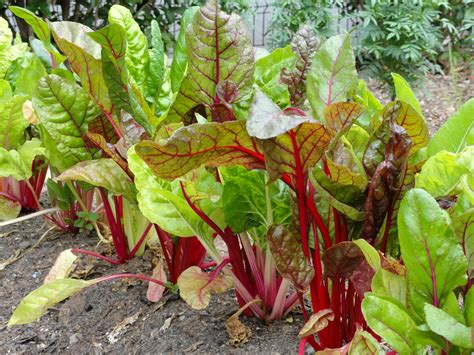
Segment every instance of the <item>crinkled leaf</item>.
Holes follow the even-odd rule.
[[[310,179],[313,186],[322,198],[328,201],[328,203],[349,218],[354,221],[362,221],[364,218],[364,213],[349,205],[344,203],[339,200],[329,191],[324,188],[316,178],[313,174],[310,174]]]
[[[334,312],[330,309],[325,309],[319,311],[311,316],[300,331],[298,335],[301,337],[306,337],[316,333],[322,330],[328,326],[330,321],[333,321],[335,317]]]
[[[55,262],[42,283],[47,284],[59,279],[63,279],[67,278],[72,270],[73,265],[77,258],[77,256],[71,252],[71,249],[66,249],[59,254]]]
[[[92,121],[98,114],[98,109],[81,87],[76,84],[56,75],[51,74],[40,80],[37,93],[33,99],[33,105],[42,124],[52,139],[55,143],[54,147],[62,156],[60,161],[55,160],[51,162],[61,170],[70,167],[78,162],[91,159],[91,153],[90,149],[86,147],[84,140],[88,127],[88,123]],[[45,147],[50,149],[51,143]]]
[[[307,122],[299,125],[295,128],[284,134],[276,137],[260,141],[260,146],[264,152],[265,158],[265,165],[270,177],[270,181],[275,181],[280,175],[289,174],[292,179],[296,181],[306,174],[321,158],[325,149],[329,143],[330,138],[324,127],[320,123],[312,122]]]
[[[421,107],[412,90],[406,80],[400,75],[395,73],[391,73],[394,84],[395,90],[396,95],[397,99],[408,104],[417,112],[419,116],[423,117]]]
[[[77,27],[73,27],[74,33],[78,32],[78,35],[71,38],[71,33],[67,31],[68,25],[58,25],[63,23],[61,23],[51,24],[53,36],[60,49],[66,56],[71,66],[71,68],[79,77],[84,90],[88,93],[105,114],[110,114],[112,111],[112,104],[110,100],[108,90],[104,80],[102,65],[100,60],[101,54],[101,46],[92,39],[88,34],[92,31],[85,26]]]
[[[366,321],[369,326],[375,333],[379,335],[395,350],[401,353],[413,353],[413,345],[409,339],[409,334],[415,329],[416,325],[414,321],[408,313],[400,306],[390,300],[371,293],[366,293],[362,305],[362,311]]]
[[[39,80],[43,77],[47,75],[46,69],[44,67],[41,61],[38,57],[34,55],[30,55],[27,62],[21,71],[15,83],[15,95],[21,95],[32,96],[36,90]]]
[[[291,41],[291,47],[296,56],[296,61],[294,67],[287,65],[281,69],[281,82],[287,84],[290,97],[291,106],[295,107],[299,107],[304,104],[306,97],[306,77],[311,67],[312,59],[315,53],[321,45],[322,42],[320,38],[316,37],[314,30],[310,25],[304,25],[296,32]]]
[[[12,98],[12,93],[13,95],[12,89],[8,81],[6,80],[0,79],[0,105],[2,105],[7,102]]]
[[[22,112],[22,107],[27,97],[20,96],[16,96],[4,104],[0,104],[0,146],[8,150],[17,147],[24,139],[24,131],[29,125]]]
[[[37,155],[44,155],[45,153],[40,141],[36,137],[31,140],[26,142],[16,150],[7,151],[6,149],[0,147],[0,177],[6,177],[10,176],[17,180],[28,180],[32,175],[32,165],[33,161]]]
[[[103,136],[99,134],[90,132],[90,129],[87,133],[87,138],[91,144],[100,149],[101,149],[104,157],[109,158],[113,160],[120,166],[123,171],[128,171],[128,167],[127,162],[122,156],[119,152],[115,145],[109,144]]]
[[[0,221],[7,221],[15,218],[20,214],[22,207],[20,203],[15,201],[13,201],[2,195],[0,195]],[[1,166],[0,164],[0,168],[1,170]]]
[[[149,60],[148,43],[146,37],[135,20],[130,10],[123,6],[116,4],[109,9],[108,20],[110,24],[117,24],[121,26],[125,32],[127,43],[125,58],[130,75],[138,86],[142,87],[145,81],[146,69]]]
[[[28,25],[30,25],[36,35],[43,45],[44,49],[46,49],[50,57],[49,60],[54,62],[55,66],[59,65],[64,59],[64,57],[58,53],[51,43],[51,32],[46,22],[37,16],[32,12],[26,8],[15,6],[9,6],[10,11],[18,17],[23,19]]]
[[[116,24],[111,24],[88,35],[100,44],[103,50],[102,57],[102,67],[105,83],[109,91],[110,100],[113,104],[117,116],[121,116],[123,111],[134,115],[135,119],[150,133],[153,132],[149,122],[154,122],[155,118],[153,113],[146,102],[141,92],[130,80],[127,57],[127,46],[126,33],[120,25]]]
[[[338,102],[325,107],[323,112],[323,116],[325,121],[325,126],[328,132],[333,136],[346,132],[358,118],[363,113],[364,109],[362,106],[354,102]]]
[[[83,50],[95,59],[100,59],[101,53],[101,47],[88,36],[88,33],[93,31],[87,26],[78,22],[62,21],[60,22],[51,22],[49,25],[57,44],[63,50],[61,42],[66,42],[75,46]],[[65,53],[70,61],[68,53]]]
[[[213,243],[212,233],[195,212],[191,208],[187,203],[185,199],[172,191],[169,183],[158,178],[142,159],[136,154],[134,146],[128,150],[128,161],[130,169],[135,175],[134,183],[138,191],[137,198],[140,209],[144,215],[151,221],[167,232],[182,237],[186,237],[197,236],[206,248],[210,255],[214,258],[219,259],[218,254]]]
[[[118,196],[122,195],[132,202],[134,198],[133,185],[130,178],[114,160],[104,158],[100,159],[84,161],[76,164],[62,173],[58,178],[59,180],[63,181],[72,180],[85,182],[94,186],[102,187],[111,193]]]
[[[165,62],[166,58],[160,28],[156,20],[151,20],[151,45],[152,47],[149,51],[149,56],[150,58],[145,69],[145,96],[148,101],[154,104],[161,90],[164,79],[165,71]]]
[[[343,35],[342,34],[330,38],[320,46],[319,50],[315,54],[312,61],[311,68],[308,74],[307,83],[307,91],[308,99],[313,110],[314,118],[323,119],[323,114],[325,107],[337,102],[342,102],[346,101],[348,93],[357,86],[358,82],[354,55],[351,48],[349,34]]]
[[[455,192],[454,190],[460,182],[462,176],[466,174],[474,173],[474,165],[471,169],[467,161],[474,161],[474,149],[456,154],[445,151],[440,151],[425,162],[420,173],[416,175],[416,186],[425,190],[435,197],[449,195]]]
[[[372,291],[372,281],[375,273],[371,266],[363,259],[359,264],[353,271],[349,278],[350,282],[354,288],[355,292],[362,298],[366,292]]]
[[[13,35],[11,30],[9,27],[8,21],[2,17],[0,20],[0,79],[3,79],[10,65],[12,59],[9,50],[12,45]]]
[[[13,313],[8,323],[8,327],[15,325],[31,323],[41,317],[49,308],[62,301],[76,294],[86,287],[94,285],[97,281],[97,279],[89,280],[88,281],[76,279],[58,279],[43,285],[30,293],[22,300]]]
[[[396,111],[395,123],[404,128],[408,134],[411,140],[410,156],[414,155],[415,153],[428,144],[429,138],[428,126],[425,120],[415,109],[405,102],[399,101],[395,101],[386,105],[385,110],[391,110],[392,106]]]
[[[322,257],[322,261],[324,266],[324,275],[335,281],[342,279],[349,278],[353,271],[356,269],[363,259],[363,254],[358,246],[351,242],[342,242],[332,246],[325,251]]]
[[[155,174],[161,178],[171,180],[181,176],[203,164],[210,166],[225,166],[240,165],[250,168],[263,168],[263,157],[257,148],[255,139],[249,136],[245,129],[245,122],[240,121],[235,122],[196,124],[178,129],[167,141],[162,143],[158,142],[146,141],[139,143],[136,147],[137,154],[148,164]]]
[[[298,114],[285,113],[263,93],[259,91],[257,91],[254,96],[254,100],[250,110],[246,128],[249,134],[254,137],[261,139],[267,139],[275,137],[285,133],[303,123],[312,121],[313,120],[302,113]]]
[[[186,43],[188,50],[188,69],[187,74],[182,83],[180,91],[169,114],[169,119],[173,120],[173,117],[183,117],[197,105],[202,104],[211,109],[216,104],[220,102],[216,90],[219,83],[225,81],[232,82],[238,89],[240,96],[232,105],[237,107],[249,99],[252,90],[254,66],[253,59],[253,49],[250,39],[247,34],[242,19],[236,14],[228,15],[221,11],[217,1],[213,0],[208,2],[196,12],[186,30]],[[215,121],[221,117],[213,117]]]
[[[472,98],[465,103],[464,103],[454,115],[450,117],[447,121],[438,131],[429,142],[428,147],[428,156],[431,156],[442,150],[446,150],[455,153],[459,152],[467,146],[474,145],[474,122],[473,118],[474,106],[474,98]]]
[[[288,86],[280,81],[281,70],[285,68],[289,69],[294,67],[296,60],[296,56],[289,45],[283,48],[277,48],[271,53],[255,62],[255,82],[261,91],[266,95],[280,108],[285,108],[290,105],[290,98],[288,90]]]
[[[375,240],[383,224],[387,214],[393,208],[396,201],[394,199],[398,192],[403,186],[406,175],[407,161],[412,141],[408,136],[406,131],[401,126],[395,125],[391,125],[390,136],[385,148],[385,160],[378,165],[371,180],[364,206],[365,217],[363,229],[363,237],[370,241]]]
[[[181,273],[181,274],[178,278],[177,283],[179,287],[180,295],[186,302],[190,306],[194,309],[200,310],[205,308],[209,305],[211,294],[217,294],[225,292],[232,287],[232,278],[229,274],[218,275],[214,277],[212,274],[207,274],[201,270],[198,266],[192,266]]]
[[[186,42],[186,30],[194,15],[198,11],[199,7],[197,6],[193,6],[186,10],[183,14],[181,20],[180,27],[180,31],[175,45],[173,54],[173,58],[170,71],[171,89],[172,93],[177,93],[181,86],[182,81],[186,73],[188,64],[188,54]]]
[[[447,213],[440,208],[435,199],[422,189],[412,189],[405,196],[401,204],[398,217],[399,240],[403,259],[408,271],[408,278],[410,285],[411,302],[416,311],[422,315],[424,302],[436,305],[440,304],[454,289],[466,283],[467,262],[465,257],[452,228],[451,221]]]
[[[268,245],[272,253],[277,269],[282,276],[291,280],[296,288],[301,291],[305,291],[316,273],[304,255],[298,235],[281,225],[274,225],[267,231],[267,237]]]
[[[438,308],[430,304],[426,303],[424,306],[424,311],[428,327],[434,332],[444,337],[451,343],[464,349],[472,350],[474,349],[473,336],[473,329],[459,322],[449,314]]]

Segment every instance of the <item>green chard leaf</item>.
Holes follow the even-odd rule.
[[[333,103],[346,101],[348,93],[356,87],[358,83],[357,73],[355,66],[355,60],[350,43],[350,36],[347,34],[332,37],[322,44],[314,56],[312,62],[307,81],[307,95],[312,108],[314,117],[322,120],[324,109]]]
[[[290,105],[290,96],[288,90],[288,86],[280,81],[281,71],[285,68],[293,68],[296,62],[296,56],[289,45],[282,48],[278,48],[268,55],[258,60],[255,64],[255,82],[261,91],[270,98],[277,105],[281,108],[285,108]]]
[[[13,149],[23,142],[25,129],[29,126],[29,124],[23,114],[22,109],[27,97],[22,96],[14,96],[12,99],[5,103],[0,105],[0,146],[8,150]]]
[[[416,324],[406,310],[396,303],[387,298],[380,297],[372,293],[366,293],[362,305],[362,311],[369,327],[377,334],[379,335],[395,350],[402,354],[410,354],[414,352],[414,345],[411,340],[409,334],[415,330]]]
[[[146,69],[150,59],[148,49],[148,43],[146,37],[133,17],[132,13],[126,8],[120,5],[115,4],[110,8],[108,18],[109,23],[120,25],[125,32],[127,45],[125,58],[130,75],[133,80],[139,88],[143,87],[145,81]]]
[[[220,10],[217,0],[211,0],[197,11],[186,30],[186,43],[188,51],[188,67],[187,74],[182,83],[180,91],[168,116],[171,121],[185,117],[199,105],[203,105],[211,110],[213,120],[221,121],[230,120],[221,113],[231,111],[233,116],[240,107],[248,105],[252,91],[254,67],[253,56],[253,49],[250,39],[246,33],[242,19],[236,14],[228,15]],[[231,98],[219,93],[219,87],[231,86]]]
[[[2,195],[0,195],[0,221],[7,221],[16,218],[20,214],[22,207],[20,203],[15,201],[13,201],[6,197]],[[1,156],[1,148],[0,151],[0,159],[2,159]],[[0,169],[2,169],[1,165],[1,161],[0,164]]]
[[[134,183],[138,191],[137,198],[140,209],[145,217],[167,232],[180,237],[190,237],[194,236],[198,237],[214,260],[220,259],[213,243],[212,233],[202,220],[192,209],[183,197],[173,191],[169,182],[160,179],[154,173],[140,157],[136,152],[136,146],[129,149],[128,154],[128,161],[130,169],[135,175]]]
[[[127,44],[126,33],[120,25],[115,24],[111,24],[103,28],[94,32],[88,33],[91,38],[101,45],[102,49],[102,67],[105,83],[109,90],[110,101],[114,104],[114,109],[118,117],[122,116],[122,111],[132,114],[138,123],[150,134],[152,133],[152,128],[150,124],[155,118],[139,89],[133,84],[128,83],[130,78],[126,57],[127,51]]]
[[[45,145],[48,150],[53,149],[61,154],[60,161],[54,158],[52,162],[61,171],[81,161],[92,159],[91,150],[86,145],[84,140],[88,127],[88,123],[92,121],[99,113],[98,109],[82,88],[75,83],[58,76],[51,74],[40,80],[37,93],[33,99],[33,105],[44,128],[48,133],[52,141]]]
[[[110,115],[113,110],[113,106],[110,99],[107,87],[105,83],[101,59],[101,46],[97,43],[88,35],[92,30],[86,26],[77,23],[63,22],[56,22],[50,24],[54,38],[60,49],[66,56],[71,66],[71,68],[79,77],[84,90],[89,94],[95,103],[106,115]]]
[[[30,293],[22,300],[13,313],[8,323],[9,328],[10,326],[31,323],[39,318],[50,308],[56,304],[76,294],[85,288],[93,285],[99,280],[95,279],[86,281],[77,279],[69,279],[58,279],[43,285]]]
[[[195,6],[188,9],[184,12],[181,20],[180,31],[177,39],[176,44],[174,49],[173,58],[170,71],[171,89],[172,93],[177,93],[180,89],[182,81],[186,74],[188,65],[188,54],[186,42],[186,31],[188,26],[195,14],[199,10],[199,6]]]
[[[424,190],[416,188],[407,192],[400,206],[398,217],[399,238],[402,256],[407,269],[411,303],[415,310],[422,317],[424,302],[439,306],[454,289],[466,283],[467,262],[453,229],[448,214],[438,206],[437,201]]]
[[[149,55],[150,59],[145,69],[145,96],[148,101],[155,104],[161,92],[165,74],[165,63],[167,60],[161,34],[160,28],[156,20],[151,20],[151,43],[152,47],[149,51]]]
[[[13,35],[7,20],[2,17],[0,19],[0,79],[4,79],[6,73],[10,65],[12,60],[10,51],[9,51],[12,45]]]
[[[115,195],[122,195],[130,201],[134,201],[133,184],[131,179],[118,164],[111,159],[102,158],[102,159],[89,160],[78,163],[62,173],[58,178],[61,181],[65,181],[69,180],[85,182],[94,186],[106,188],[105,189]]]
[[[56,67],[64,61],[64,57],[54,48],[51,42],[51,32],[46,22],[37,16],[32,12],[26,8],[15,6],[9,6],[10,11],[18,17],[22,19],[29,25],[30,25],[36,35],[43,45],[50,57],[50,61],[53,67]]]
[[[473,350],[474,348],[472,328],[461,323],[444,311],[430,304],[426,303],[424,306],[424,310],[427,324],[432,331],[444,337],[451,343],[463,349]]]
[[[408,104],[417,112],[419,116],[423,117],[421,107],[412,90],[407,82],[401,75],[392,72],[392,77],[394,84],[397,99]]]
[[[474,145],[474,121],[473,117],[474,107],[474,98],[472,98],[465,103],[464,103],[454,115],[450,117],[447,121],[437,132],[430,141],[428,145],[428,156],[432,156],[437,153],[443,150],[450,152],[457,153],[463,150],[465,146]]]

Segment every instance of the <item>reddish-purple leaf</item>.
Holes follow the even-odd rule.
[[[298,234],[292,232],[283,226],[281,225],[274,225],[268,230],[267,235],[268,245],[275,260],[276,267],[282,276],[291,280],[296,288],[300,291],[305,291],[315,275],[315,271],[304,256]]]
[[[360,264],[364,257],[359,247],[355,244],[351,242],[342,242],[333,246],[326,250],[322,257],[324,268],[324,275],[334,280],[338,280],[350,277],[353,272]]]
[[[306,98],[306,80],[307,74],[311,66],[312,59],[314,54],[322,43],[320,39],[316,37],[312,27],[308,25],[304,25],[297,32],[292,39],[291,43],[291,47],[293,51],[297,56],[295,68],[291,71],[284,67],[281,72],[281,82],[287,84],[290,97],[291,106],[297,107],[302,105]]]

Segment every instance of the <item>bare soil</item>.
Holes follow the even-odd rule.
[[[18,303],[26,294],[39,287],[60,252],[73,246],[94,250],[98,241],[95,237],[82,234],[75,235],[53,232],[34,249],[15,262],[1,269],[2,262],[20,250],[24,251],[33,246],[48,227],[41,218],[28,221],[0,229],[0,353],[57,353],[72,354],[91,353],[95,354],[114,353],[181,353],[194,352],[217,353],[296,353],[298,345],[298,332],[303,322],[301,315],[296,310],[285,320],[266,325],[255,319],[240,317],[244,324],[250,327],[253,333],[248,342],[235,348],[229,344],[224,322],[239,308],[232,292],[213,297],[209,307],[201,311],[192,310],[176,295],[168,294],[158,303],[149,302],[146,298],[147,283],[139,281],[114,281],[91,287],[78,295],[52,308],[38,321],[33,324],[6,328],[9,317]],[[428,121],[431,134],[464,102],[474,94],[472,77],[455,81],[451,77],[431,76],[416,92]],[[83,257],[81,269],[89,269],[86,278],[92,278],[119,272],[151,273],[151,262],[145,258],[138,258],[123,266],[112,266],[88,257]],[[370,81],[369,86],[384,103],[390,100],[376,82]]]

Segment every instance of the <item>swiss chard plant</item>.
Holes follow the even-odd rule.
[[[395,221],[400,199],[412,183],[422,154],[418,152],[428,144],[428,131],[420,107],[407,83],[395,74],[397,100],[383,107],[358,78],[348,36],[340,35],[321,42],[307,28],[301,29],[290,48],[280,49],[257,61],[253,101],[250,109],[246,110],[248,86],[247,73],[253,70],[247,56],[246,41],[226,28],[235,22],[211,2],[197,12],[187,30],[190,40],[207,44],[198,48],[188,47],[189,67],[178,96],[170,110],[172,118],[177,113],[185,119],[185,126],[177,130],[167,139],[139,142],[133,150],[155,175],[157,190],[162,178],[180,186],[182,195],[173,205],[181,221],[195,230],[212,257],[221,265],[227,262],[231,264],[237,298],[241,306],[254,301],[248,312],[268,320],[279,305],[274,299],[261,296],[273,293],[271,284],[265,282],[267,261],[272,258],[279,275],[292,282],[307,322],[302,335],[301,350],[307,342],[316,349],[336,348],[350,342],[359,329],[366,327],[361,309],[363,289],[358,287],[362,253],[348,241],[361,238],[383,251],[397,252]],[[153,221],[168,228],[170,221],[152,200],[167,192],[155,190],[148,184],[137,188],[147,199],[140,201],[140,208]],[[210,198],[186,186],[203,174],[202,165],[215,174],[215,182],[224,193],[215,195],[213,209],[206,210]],[[286,192],[286,218],[281,220],[271,193],[275,189]],[[220,260],[213,249],[213,236],[222,237],[229,251],[228,259]],[[310,317],[304,304],[304,294],[308,289],[314,314]],[[258,249],[265,251],[265,262],[259,262]],[[263,192],[261,185],[252,175],[264,181],[267,191]],[[234,181],[239,181],[239,190],[231,191]],[[215,210],[222,203],[224,218]],[[251,241],[257,262],[248,250]],[[293,294],[288,294],[286,303],[294,298]],[[210,27],[213,20],[217,27]]]
[[[44,151],[38,138],[38,132],[35,126],[37,122],[35,115],[32,109],[31,98],[35,91],[39,79],[46,74],[46,70],[39,57],[32,53],[27,43],[23,43],[18,38],[14,39],[6,21],[2,18],[0,22],[0,163],[0,220],[15,218],[22,209],[33,211],[40,209],[39,197],[45,180],[47,165],[44,158]]]

